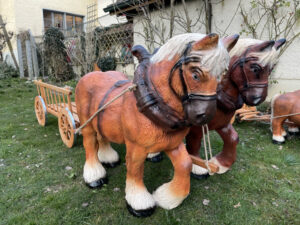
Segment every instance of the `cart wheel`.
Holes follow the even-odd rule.
[[[45,126],[47,121],[46,118],[47,120],[47,111],[45,103],[42,97],[40,96],[36,96],[35,99],[35,111],[36,117],[38,121],[38,122],[41,126]]]
[[[67,107],[61,110],[58,117],[58,122],[59,130],[61,138],[64,143],[68,148],[72,148],[76,140],[77,135],[75,133],[76,128],[75,121],[72,114]]]

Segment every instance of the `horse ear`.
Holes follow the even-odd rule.
[[[209,34],[200,40],[193,43],[192,48],[194,50],[207,50],[215,48],[218,44],[219,36],[217,34],[213,33]]]
[[[285,45],[286,39],[282,38],[284,39],[280,39],[275,42],[274,47],[277,51],[284,43]]]
[[[150,57],[150,56],[149,52],[142,46],[140,45],[136,45],[132,47],[131,52],[136,58],[137,56],[137,58],[140,64],[144,59],[146,59]]]
[[[269,41],[266,41],[262,43],[257,45],[258,46],[255,46],[256,51],[260,51],[259,52],[263,51],[267,51],[271,50],[275,43],[275,41],[273,40]]]
[[[227,50],[228,52],[234,47],[237,42],[239,38],[239,35],[237,34],[230,36],[223,38],[222,37],[222,42],[224,46]]]
[[[97,63],[94,63],[94,70],[92,71],[100,71],[102,70],[98,67]]]

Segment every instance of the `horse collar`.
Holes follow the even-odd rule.
[[[132,81],[138,86],[134,92],[137,102],[137,106],[140,112],[144,114],[148,118],[156,125],[162,127],[168,131],[173,131],[185,128],[187,124],[186,120],[181,118],[176,111],[166,104],[155,89],[155,88],[147,72],[149,63],[149,58],[142,61],[138,66],[135,72],[134,80]]]

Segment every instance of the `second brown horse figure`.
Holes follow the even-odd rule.
[[[235,46],[230,52],[231,59],[228,72],[224,76],[218,86],[217,93],[217,111],[214,117],[208,124],[209,130],[216,130],[221,137],[224,143],[222,151],[209,161],[219,166],[219,175],[229,170],[236,159],[236,149],[239,139],[237,133],[231,124],[230,121],[237,109],[241,108],[244,103],[251,106],[257,105],[264,101],[267,95],[268,82],[268,78],[276,62],[279,53],[278,49],[285,43],[285,39],[281,39],[277,41],[263,41],[251,39],[240,39]],[[198,156],[202,138],[203,136],[201,126],[192,126],[186,138],[186,143],[188,152],[193,155]],[[192,175],[197,178],[202,178],[208,176],[208,170],[193,164]]]

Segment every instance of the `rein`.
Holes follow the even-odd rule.
[[[136,85],[134,84],[125,89],[119,94],[109,101],[100,107],[99,108],[87,121],[78,128],[76,129],[75,134],[77,134],[93,119],[94,119],[97,114],[102,111],[113,102],[119,98],[119,97],[123,96],[126,92],[133,91],[136,87]],[[121,87],[116,85],[119,81],[115,83],[113,87]],[[109,92],[109,90],[106,94],[107,97]],[[104,101],[102,100],[101,102],[104,102],[105,100]],[[125,83],[126,82],[122,83],[125,84]],[[111,87],[110,91],[112,89]],[[104,98],[105,98],[104,96],[103,100]]]
[[[207,149],[208,148],[210,156],[210,160],[212,157],[212,153],[210,139],[209,133],[209,129],[207,124],[203,125],[202,126],[203,142],[204,146],[205,156],[205,164],[208,171],[210,175],[213,175],[214,174],[210,168],[209,163]],[[207,145],[208,142],[208,147]],[[206,135],[205,133],[206,131]]]

